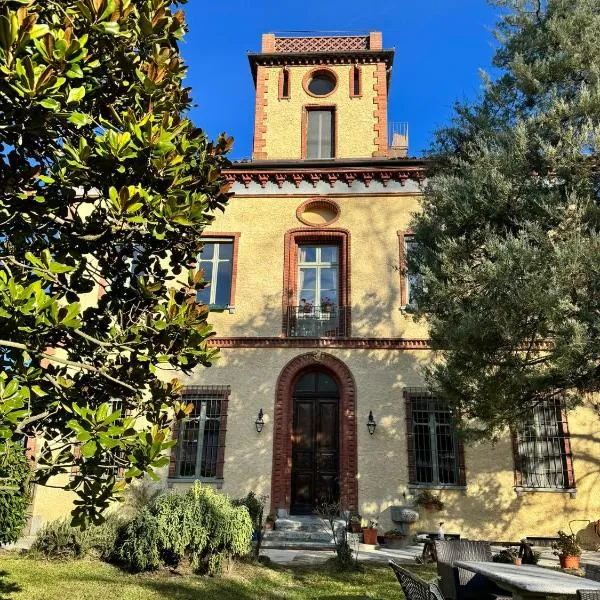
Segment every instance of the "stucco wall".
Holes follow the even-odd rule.
[[[328,65],[328,68],[336,74],[338,81],[335,91],[324,97],[314,97],[306,93],[303,84],[304,76],[316,67],[312,66],[289,66],[291,90],[290,98],[279,100],[279,77],[283,67],[263,67],[268,74],[264,120],[266,126],[264,150],[268,159],[293,159],[302,157],[302,147],[301,124],[305,105],[336,106],[337,132],[336,157],[371,157],[376,150],[374,125],[375,121],[373,113],[375,109],[373,101],[376,95],[374,88],[376,65],[362,65],[362,95],[358,97],[350,97],[350,65]]]
[[[569,415],[577,490],[577,498],[571,499],[567,493],[528,493],[519,498],[514,491],[512,451],[507,437],[496,444],[482,443],[466,448],[467,490],[444,490],[439,492],[446,505],[443,511],[433,513],[422,510],[416,529],[436,532],[439,521],[445,521],[445,531],[459,533],[465,537],[496,540],[517,540],[524,535],[553,536],[573,519],[597,519],[600,515],[600,470],[597,463],[600,452],[600,424],[589,409],[581,409]],[[393,527],[388,508],[393,505],[410,505],[416,490],[409,485],[407,464],[405,410],[402,392],[405,387],[423,386],[419,369],[432,358],[429,351],[334,350],[328,352],[344,362],[355,377],[357,393],[359,506],[362,516],[379,518],[381,532]],[[185,384],[231,385],[226,443],[223,491],[234,497],[245,495],[250,490],[263,494],[270,494],[273,442],[273,409],[276,382],[283,367],[303,350],[287,349],[248,349],[222,350],[220,359],[213,367],[201,369],[194,375],[183,380]],[[73,496],[63,491],[38,487],[33,510],[35,524],[68,514]],[[254,422],[260,407],[265,413],[266,426],[261,434],[256,433]],[[376,435],[370,436],[366,427],[367,416],[371,409],[377,422]],[[170,480],[171,487],[185,488],[189,485]],[[584,523],[575,523],[574,530],[584,529]],[[161,485],[167,486],[166,473]]]
[[[353,196],[349,194],[334,197],[340,208],[340,216],[332,227],[349,229],[351,236],[351,272],[352,336],[357,337],[390,337],[423,338],[427,333],[426,327],[401,311],[400,274],[393,268],[399,264],[399,239],[396,231],[408,228],[412,213],[418,209],[419,196],[415,194],[384,196]],[[275,198],[233,197],[224,214],[218,214],[211,230],[221,232],[240,232],[235,305],[235,314],[213,312],[209,318],[219,336],[277,336],[281,334],[281,306],[283,290],[284,250],[284,234],[291,229],[305,227],[296,217],[296,208],[311,196],[283,196]]]

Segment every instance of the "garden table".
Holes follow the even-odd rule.
[[[500,563],[472,561],[455,561],[453,566],[462,568],[481,575],[496,583],[501,588],[510,591],[513,595],[513,600],[536,599],[558,596],[563,596],[576,598],[577,590],[583,589],[594,590],[600,590],[600,582],[571,575],[558,571],[530,565],[516,565]]]

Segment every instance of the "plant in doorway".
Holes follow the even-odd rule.
[[[348,541],[348,530],[350,518],[350,512],[344,511],[340,501],[323,501],[317,505],[313,513],[325,521],[326,521],[335,545],[336,557],[336,565],[339,570],[348,570],[358,568],[358,550],[353,560],[353,552]]]

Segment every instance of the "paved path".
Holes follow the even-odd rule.
[[[415,564],[415,558],[421,556],[422,545],[412,545],[400,550],[392,550],[377,546],[367,545],[360,543],[358,550],[358,561],[386,563],[391,559],[401,564]],[[284,565],[299,564],[317,564],[322,563],[331,558],[334,554],[332,550],[291,550],[263,549],[260,554],[269,558],[275,563]],[[538,565],[546,567],[559,567],[558,558],[552,554],[552,549],[545,547],[534,548],[542,554]],[[600,552],[582,551],[581,564],[591,564],[600,565]],[[503,548],[501,547],[493,547],[494,554]]]

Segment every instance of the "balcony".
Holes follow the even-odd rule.
[[[349,307],[327,306],[316,306],[307,305],[303,306],[289,306],[285,315],[285,332],[288,337],[319,338],[329,338],[346,337],[349,323],[350,311]]]
[[[388,152],[389,156],[401,158],[408,156],[408,122],[390,122],[388,126],[389,128],[389,147]]]

